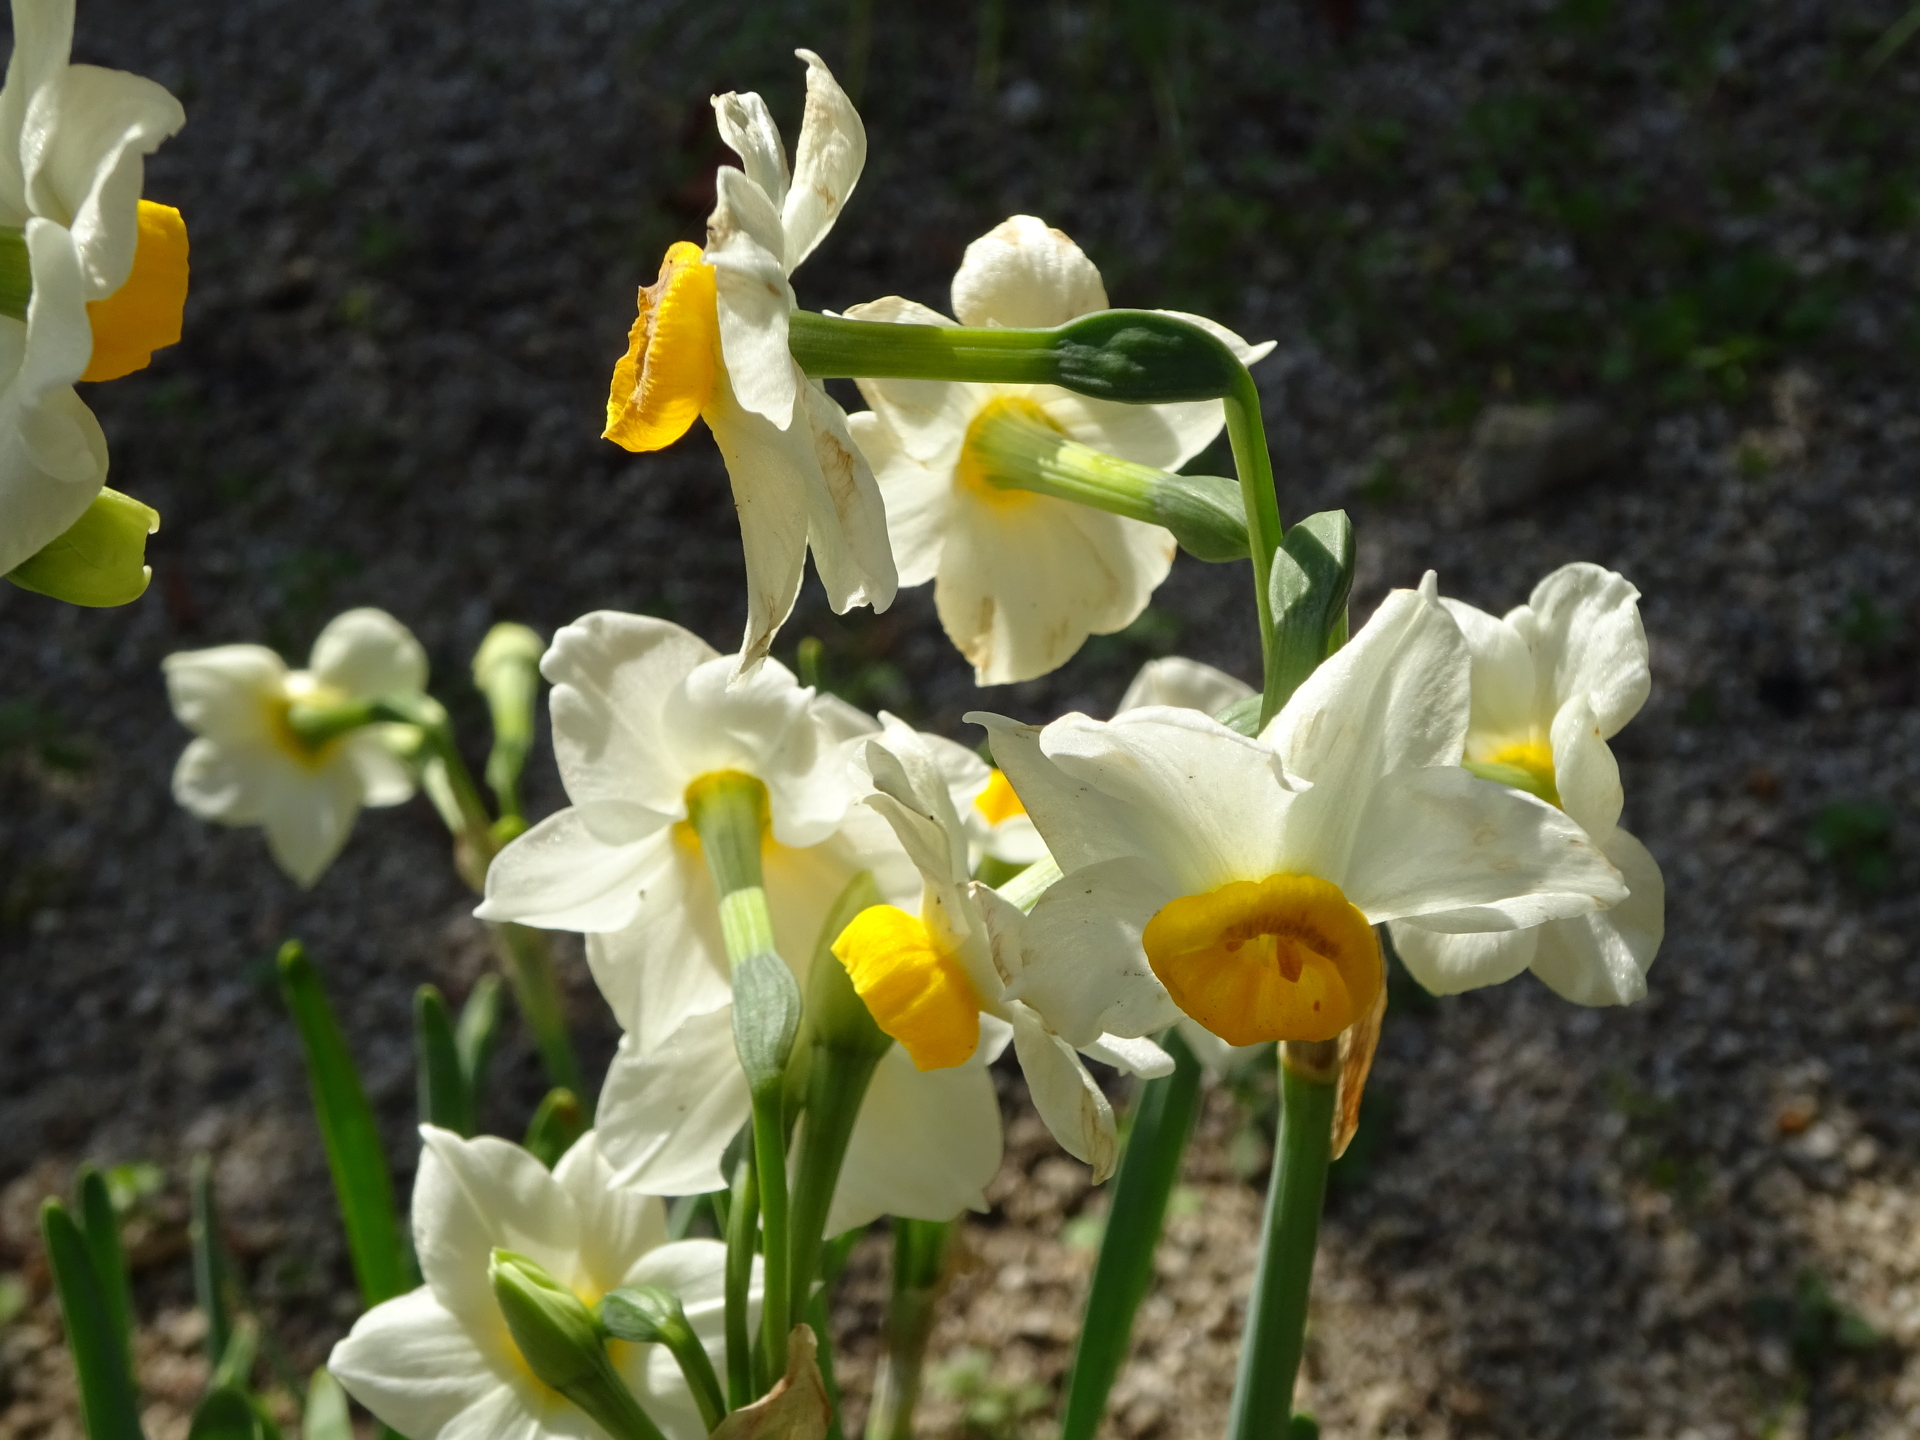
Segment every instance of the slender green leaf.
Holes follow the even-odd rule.
[[[192,1249],[194,1283],[197,1302],[207,1321],[205,1343],[210,1365],[218,1367],[227,1351],[231,1334],[231,1316],[226,1295],[224,1267],[219,1241],[210,1157],[203,1153],[193,1157],[189,1171],[190,1209],[189,1235]]]
[[[461,1061],[453,1022],[439,990],[430,984],[416,989],[414,1006],[418,1104],[420,1120],[470,1138],[476,1131],[473,1101]]]
[[[1176,1030],[1168,1030],[1160,1042],[1176,1062],[1174,1072],[1143,1084],[1112,1192],[1110,1208],[1087,1301],[1084,1322],[1068,1383],[1060,1440],[1090,1440],[1100,1425],[1109,1393],[1128,1352],[1134,1316],[1151,1283],[1155,1250],[1199,1100],[1200,1065]]]
[[[231,1388],[247,1394],[251,1389],[251,1378],[259,1352],[261,1335],[259,1324],[252,1316],[241,1316],[234,1325],[230,1336],[209,1383],[211,1388]]]
[[[502,984],[498,976],[487,973],[476,982],[461,1010],[455,1036],[461,1067],[477,1117],[484,1091],[486,1073],[496,1046],[504,1016]]]
[[[79,1169],[77,1189],[79,1220],[101,1291],[121,1344],[124,1362],[131,1371],[133,1310],[130,1282],[121,1241],[119,1216],[114,1206],[105,1176],[96,1168],[86,1164]]]
[[[302,1430],[302,1440],[354,1440],[346,1393],[323,1365],[314,1371],[308,1386]]]
[[[230,1386],[221,1385],[210,1390],[195,1409],[191,1421],[188,1440],[265,1440],[260,1418],[245,1394]]]
[[[48,1201],[41,1211],[42,1230],[78,1379],[87,1440],[141,1440],[137,1394],[112,1314],[95,1272],[85,1236],[69,1212],[56,1201]]]
[[[279,954],[282,994],[299,1030],[314,1104],[357,1277],[364,1302],[370,1307],[408,1290],[407,1266],[395,1214],[392,1185],[374,1116],[316,971],[297,941],[288,941]]]
[[[528,1127],[523,1146],[551,1169],[585,1131],[585,1119],[578,1098],[568,1089],[554,1088],[543,1099]]]

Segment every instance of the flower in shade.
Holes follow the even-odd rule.
[[[1230,1043],[1331,1039],[1367,1013],[1383,980],[1374,924],[1391,919],[1441,916],[1455,930],[1515,929],[1600,908],[1625,894],[1618,874],[1562,812],[1530,795],[1474,777],[1460,767],[1468,716],[1467,648],[1428,576],[1418,591],[1395,591],[1349,644],[1317,669],[1257,739],[1245,737],[1193,710],[1145,706],[1103,723],[1072,714],[1040,730],[981,713],[996,754],[1065,874],[1041,899],[1024,925],[1023,964],[1008,993],[1037,1007],[1070,1043],[1084,1044],[1104,1032],[1143,1036],[1187,1014]]]
[[[832,946],[877,1023],[924,1072],[965,1064],[979,1050],[983,1023],[994,1018],[1011,1027],[1015,1050],[1039,1114],[1065,1149],[1094,1168],[1095,1182],[1108,1178],[1117,1154],[1112,1108],[1076,1051],[1032,1005],[1006,997],[1007,982],[1020,962],[1021,913],[991,889],[969,880],[969,842],[938,753],[925,737],[890,719],[883,736],[867,742],[867,760],[878,791],[865,802],[885,817],[919,870],[924,885],[917,910],[882,903],[861,911]],[[1083,1047],[1088,1055],[1140,1075],[1169,1072],[1172,1061],[1152,1041],[1104,1035]]]
[[[736,657],[720,655],[688,631],[664,621],[600,611],[560,630],[541,664],[551,689],[554,748],[572,805],[511,842],[490,867],[481,917],[587,932],[588,962],[624,1033],[597,1110],[601,1149],[623,1177],[653,1193],[683,1194],[720,1188],[722,1154],[751,1108],[731,1029],[731,976],[716,894],[699,836],[689,821],[690,795],[716,775],[750,776],[766,791],[761,867],[776,947],[804,984],[830,911],[856,874],[869,871],[884,896],[905,897],[917,890],[915,871],[883,820],[856,802],[868,787],[847,743],[878,729],[874,719],[803,686],[775,660],[736,680]],[[882,1059],[851,1141],[833,1214],[841,1229],[883,1213],[942,1220],[982,1200],[1002,1153],[998,1106],[985,1067],[998,1048],[983,1045],[979,1061],[939,1075],[922,1075],[897,1051]]]
[[[1608,741],[1640,710],[1651,689],[1648,652],[1634,587],[1619,575],[1588,562],[1558,568],[1538,583],[1527,603],[1498,618],[1455,600],[1442,601],[1462,629],[1471,652],[1472,701],[1463,762],[1472,773],[1513,787],[1560,808],[1621,873],[1630,894],[1609,908],[1511,932],[1454,934],[1432,920],[1406,919],[1392,926],[1394,946],[1411,973],[1433,992],[1449,993],[1504,981],[1529,968],[1562,997],[1586,1005],[1626,1004],[1641,998],[1664,932],[1664,882],[1658,864],[1638,840],[1618,825],[1625,797]]]
[[[835,611],[863,604],[884,610],[894,598],[896,575],[879,489],[847,429],[847,418],[818,382],[810,381],[788,350],[788,315],[797,307],[789,276],[827,234],[859,177],[866,154],[865,133],[854,107],[817,55],[801,50],[808,68],[806,105],[794,168],[765,104],[757,93],[716,95],[713,104],[722,139],[739,155],[744,168],[720,167],[705,249],[683,241],[669,248],[655,285],[642,288],[628,352],[617,365],[610,386],[605,437],[633,452],[664,448],[702,417],[712,431],[728,467],[741,526],[750,608],[739,663],[746,669],[760,662],[795,601],[809,549]]]
[[[902,585],[935,582],[935,603],[945,631],[971,663],[982,685],[1034,678],[1066,662],[1090,634],[1114,632],[1135,620],[1171,567],[1177,545],[1166,529],[1071,502],[993,484],[988,428],[998,423],[1034,427],[1138,464],[1174,471],[1213,442],[1225,423],[1220,400],[1138,406],[1093,400],[1056,387],[865,378],[858,383],[872,410],[849,417],[853,433],[879,480]],[[968,326],[1052,327],[1109,306],[1098,270],[1071,239],[1032,216],[1015,216],[969,245],[952,285],[953,312]],[[891,297],[849,309],[850,319],[940,325],[954,322],[925,306]],[[1214,332],[1248,364],[1269,352],[1198,316],[1182,316]]]
[[[179,211],[141,199],[145,157],[185,122],[182,107],[162,86],[133,74],[69,63],[74,17],[73,0],[13,0],[14,47],[0,94],[0,573],[10,572],[78,522],[102,487],[109,463],[100,424],[72,388],[76,381],[113,379],[147,365],[153,350],[178,341],[187,281],[187,239]]]
[[[173,771],[173,794],[180,805],[202,818],[232,825],[262,825],[275,862],[303,887],[312,885],[340,853],[360,807],[400,804],[414,793],[414,774],[394,751],[395,726],[371,723],[310,745],[288,723],[291,706],[327,707],[424,693],[428,667],[424,649],[405,626],[379,609],[359,608],[335,617],[316,638],[306,670],[294,671],[271,649],[245,643],[171,654],[162,662],[174,716],[196,734]]]
[[[389,1427],[413,1440],[487,1436],[495,1440],[601,1440],[602,1431],[564,1397],[536,1379],[515,1344],[488,1276],[495,1248],[526,1256],[591,1308],[612,1289],[636,1285],[659,1285],[679,1296],[690,1326],[724,1372],[724,1246],[710,1239],[669,1242],[663,1202],[617,1183],[591,1132],[573,1145],[551,1172],[521,1147],[493,1137],[463,1139],[449,1131],[422,1125],[423,1150],[412,1201],[413,1234],[424,1285],[365,1313],[331,1353],[327,1366],[350,1394]],[[673,1440],[692,1440],[707,1433],[676,1361],[664,1345],[609,1341],[608,1357],[650,1418]],[[758,1310],[758,1260],[750,1300]]]

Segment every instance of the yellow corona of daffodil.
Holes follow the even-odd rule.
[[[745,168],[720,167],[705,248],[681,241],[669,248],[655,283],[641,289],[627,354],[616,365],[609,392],[605,437],[636,453],[662,448],[683,436],[697,418],[707,421],[728,467],[742,532],[749,593],[741,669],[759,664],[795,601],[809,549],[834,610],[891,604],[897,583],[880,492],[837,404],[797,366],[788,349],[788,317],[796,304],[788,276],[825,237],[860,175],[867,145],[857,112],[818,56],[802,50],[808,68],[806,108],[793,171],[765,103],[754,93],[719,95],[712,100],[720,131]]]
[[[1389,919],[1442,917],[1457,931],[1512,930],[1605,907],[1626,893],[1616,871],[1565,814],[1527,794],[1474,777],[1460,766],[1468,722],[1468,649],[1428,577],[1419,591],[1394,591],[1360,634],[1309,677],[1258,738],[1248,738],[1193,710],[1146,705],[1103,723],[1072,714],[1040,730],[983,714],[997,757],[1065,874],[1039,901],[1023,928],[1022,967],[1007,993],[1038,1008],[1069,1042],[1151,1033],[1186,1014],[1229,1043],[1332,1039],[1367,1013],[1382,983],[1381,953],[1370,926]]]
[[[0,574],[15,569],[79,522],[107,476],[107,449],[99,424],[73,388],[75,382],[114,379],[146,366],[154,350],[178,341],[188,273],[186,228],[178,210],[141,199],[145,157],[185,122],[178,100],[149,79],[69,61],[74,17],[72,0],[13,0],[14,47],[0,99]]]

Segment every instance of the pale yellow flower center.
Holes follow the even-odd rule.
[[[1474,775],[1530,793],[1560,808],[1562,802],[1557,789],[1554,759],[1550,743],[1529,740],[1492,747],[1482,759],[1468,759],[1463,765]]]
[[[1334,1038],[1368,1012],[1382,982],[1382,956],[1372,927],[1336,885],[1310,875],[1277,874],[1260,881],[1233,881],[1203,894],[1184,896],[1165,905],[1148,923],[1141,938],[1151,967],[1179,1008],[1232,1045],[1247,1045],[1272,1040],[1324,1040]]]
[[[103,381],[119,378],[149,365],[154,350],[178,343],[188,283],[188,240],[183,218],[177,209],[142,199],[138,206],[138,235],[133,265],[128,280],[118,291],[87,306],[93,341],[92,355],[82,381]]]
[[[994,429],[1012,424],[1015,429],[1034,424],[1056,434],[1064,434],[1036,401],[1020,396],[999,396],[987,402],[970,422],[955,472],[956,485],[974,498],[1002,508],[1023,506],[1041,498],[1030,491],[998,485],[992,477],[1004,471],[994,440]]]
[[[673,244],[665,255],[656,283],[638,291],[638,315],[631,330],[628,353],[617,363],[610,386],[604,437],[635,453],[663,448],[683,436],[706,407],[715,387],[719,348],[715,276],[700,247],[685,241]]]
[[[735,769],[726,769],[703,773],[690,782],[682,794],[688,817],[698,815],[707,796],[718,790],[745,787],[753,793],[758,816],[759,827],[763,848],[771,831],[770,800],[765,785],[756,777]],[[676,822],[673,828],[675,839],[698,852],[702,846],[694,821],[690,818]]]
[[[306,671],[295,671],[287,676],[279,694],[266,701],[269,708],[268,728],[274,744],[283,754],[306,769],[317,771],[326,766],[338,752],[347,737],[339,734],[316,745],[310,744],[293,729],[288,717],[294,704],[319,708],[343,704],[350,698],[343,691],[325,684]]]
[[[963,1064],[975,1052],[979,1039],[981,1002],[960,961],[937,944],[922,920],[896,907],[881,904],[862,911],[843,931],[832,947],[881,1031],[900,1043],[921,1072]]]
[[[1026,814],[1023,804],[1003,771],[996,768],[991,771],[987,785],[973,803],[975,809],[990,825],[997,826],[1010,819]]]

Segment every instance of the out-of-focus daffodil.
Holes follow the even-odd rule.
[[[1610,908],[1517,931],[1477,934],[1447,933],[1429,921],[1405,920],[1391,927],[1396,950],[1416,979],[1442,994],[1498,983],[1529,969],[1565,998],[1584,1005],[1628,1004],[1641,998],[1664,932],[1664,882],[1658,864],[1638,840],[1618,825],[1625,797],[1608,741],[1640,710],[1651,689],[1648,650],[1633,586],[1619,575],[1591,563],[1574,563],[1552,572],[1536,586],[1528,602],[1498,618],[1458,601],[1443,601],[1460,626],[1472,654],[1472,708],[1465,749],[1466,769],[1559,806],[1621,873],[1631,893]]]

